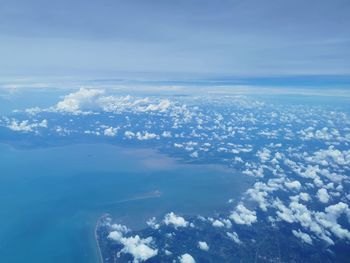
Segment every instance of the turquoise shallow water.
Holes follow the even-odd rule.
[[[227,200],[240,194],[248,187],[249,179],[220,167],[182,164],[174,160],[150,150],[124,149],[104,144],[93,144],[89,145],[74,145],[54,148],[25,150],[14,149],[6,145],[0,145],[0,262],[68,262],[98,262],[94,237],[94,227],[98,217],[107,212],[122,223],[135,228],[142,228],[146,219],[171,211],[187,214],[199,214],[208,215],[227,209]]]

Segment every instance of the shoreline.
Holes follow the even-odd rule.
[[[94,234],[96,246],[98,254],[99,259],[99,263],[104,263],[104,262],[101,249],[99,242],[98,234],[97,231],[100,224],[103,219],[109,216],[109,214],[105,213],[107,214],[104,214],[100,217],[98,219],[95,225]]]

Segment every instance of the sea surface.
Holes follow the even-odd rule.
[[[116,219],[134,229],[146,227],[145,221],[152,216],[161,216],[170,211],[182,214],[191,215],[201,214],[207,216],[229,209],[230,205],[227,201],[231,198],[238,198],[251,184],[250,179],[238,173],[220,166],[186,164],[158,153],[154,150],[144,149],[122,148],[107,144],[77,144],[66,146],[35,149],[17,149],[9,145],[0,144],[0,262],[30,262],[70,263],[83,262],[87,263],[99,262],[94,235],[95,223],[102,214],[109,213]]]

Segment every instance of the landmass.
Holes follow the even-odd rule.
[[[161,221],[151,220],[143,230],[133,231],[120,224],[114,223],[109,215],[102,216],[96,224],[96,237],[100,252],[102,263],[129,262],[181,262],[181,256],[185,254],[189,255],[197,262],[209,263],[228,262],[347,262],[347,247],[343,243],[336,244],[334,248],[336,253],[332,252],[323,244],[307,245],[289,234],[290,228],[288,224],[281,224],[272,228],[267,222],[261,221],[252,226],[238,225],[233,229],[231,225],[220,225],[215,219],[197,216],[183,218],[174,214],[173,222],[167,224],[165,220]]]

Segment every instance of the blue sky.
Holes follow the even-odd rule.
[[[199,1],[188,0],[168,1],[146,0],[140,1],[94,0],[64,0],[58,1],[36,0],[0,0],[0,64],[2,75],[62,75],[119,76],[134,74],[150,73],[156,76],[264,76],[287,75],[350,75],[350,4],[349,0],[287,1],[270,0],[262,1],[243,0]]]

